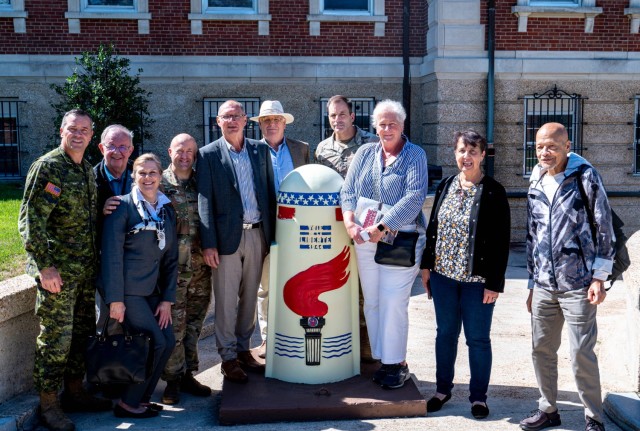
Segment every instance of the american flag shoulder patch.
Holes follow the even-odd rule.
[[[61,189],[57,186],[53,184],[50,182],[48,182],[45,188],[45,191],[56,197],[59,197],[61,193]]]

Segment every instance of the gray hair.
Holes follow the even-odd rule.
[[[399,123],[402,125],[404,124],[407,114],[401,103],[390,99],[386,99],[376,104],[376,105],[371,116],[371,121],[373,126],[376,127],[377,123],[378,117],[385,113],[391,113],[395,115]]]
[[[103,131],[101,135],[101,142],[104,142],[109,134],[116,131],[120,131],[125,134],[129,136],[131,145],[133,145],[133,136],[134,136],[133,132],[126,128],[126,127],[119,124],[114,124],[106,127]]]

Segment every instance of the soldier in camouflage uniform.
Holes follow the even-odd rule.
[[[211,297],[211,268],[204,263],[200,245],[199,230],[198,200],[193,166],[197,151],[197,145],[194,138],[187,134],[178,134],[172,141],[168,151],[172,162],[170,166],[163,172],[162,183],[163,192],[170,198],[177,214],[177,226],[179,249],[178,283],[175,304],[172,308],[172,317],[176,346],[165,368],[162,377],[167,383],[162,400],[165,404],[175,404],[179,402],[179,391],[199,396],[208,396],[212,393],[210,388],[200,383],[194,378],[193,373],[198,370],[199,364],[197,345]]]
[[[46,426],[53,430],[69,431],[76,429],[73,423],[62,411],[101,411],[111,409],[111,401],[90,396],[84,389],[82,383],[85,372],[84,352],[87,337],[95,332],[94,287],[98,258],[95,243],[95,224],[97,195],[92,167],[82,156],[93,135],[91,118],[84,111],[74,110],[65,114],[60,130],[61,145],[38,159],[31,166],[27,176],[24,195],[19,216],[19,230],[28,256],[27,273],[35,278],[37,283],[36,314],[40,321],[40,332],[37,338],[34,371],[35,388],[40,392],[41,417]],[[64,381],[64,390],[61,406],[57,394]]]
[[[354,125],[355,117],[351,100],[341,95],[334,95],[327,103],[327,113],[330,125],[334,132],[330,137],[320,142],[315,151],[316,162],[331,168],[344,178],[357,151],[363,144],[379,141],[377,136]],[[360,287],[359,292],[359,307],[360,341],[361,360],[365,362],[374,362],[371,351],[363,308],[364,304],[364,298]]]

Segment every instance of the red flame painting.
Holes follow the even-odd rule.
[[[284,302],[293,312],[301,316],[322,316],[326,315],[328,311],[328,307],[326,303],[319,300],[319,295],[325,292],[337,289],[343,286],[348,279],[350,274],[347,270],[349,264],[350,252],[348,247],[344,247],[343,251],[339,255],[327,262],[314,265],[305,270],[298,273],[289,279],[285,284],[283,291]]]

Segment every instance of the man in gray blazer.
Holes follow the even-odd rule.
[[[293,115],[285,112],[280,102],[268,100],[262,103],[259,115],[249,119],[258,122],[263,136],[262,142],[268,144],[270,151],[271,159],[275,180],[275,191],[277,195],[282,181],[292,170],[310,162],[310,153],[308,143],[295,140],[285,136],[286,125],[294,121]],[[261,281],[258,293],[258,317],[262,340],[262,344],[257,350],[258,357],[264,358],[266,354],[267,327],[268,313],[268,303],[270,259],[268,255],[263,264]]]
[[[255,327],[257,295],[263,261],[274,238],[276,202],[273,171],[268,146],[261,142],[245,138],[244,131],[247,119],[242,105],[236,101],[230,100],[223,103],[218,110],[217,123],[220,127],[223,137],[199,149],[196,171],[198,188],[198,207],[201,221],[200,226],[202,249],[205,263],[213,268],[216,326],[215,334],[219,353],[223,361],[221,367],[222,373],[229,381],[246,382],[248,378],[243,368],[260,371],[264,370],[264,365],[257,362],[250,353],[250,339]]]

